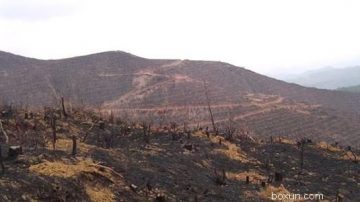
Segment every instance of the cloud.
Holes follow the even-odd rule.
[[[73,8],[70,3],[66,2],[54,1],[32,0],[1,0],[0,9],[0,18],[13,20],[30,21],[38,21],[47,20],[51,18],[70,15],[73,11]]]

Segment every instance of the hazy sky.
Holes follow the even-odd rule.
[[[121,50],[149,58],[166,58],[212,60],[221,60],[259,72],[272,74],[318,68],[325,66],[343,66],[360,64],[360,1],[356,0],[249,0],[245,1],[237,0],[100,0],[96,1],[88,0],[0,0],[0,50],[11,52],[22,55],[44,59],[69,57],[103,51],[114,50]]]

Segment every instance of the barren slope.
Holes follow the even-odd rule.
[[[61,96],[75,104],[89,105],[101,108],[104,112],[109,111],[140,115],[146,111],[155,116],[165,112],[168,123],[171,120],[183,122],[192,119],[192,123],[209,124],[204,89],[204,82],[206,82],[212,107],[214,108],[216,122],[221,123],[228,119],[228,112],[232,110],[232,114],[238,122],[247,124],[250,129],[260,136],[275,136],[280,134],[291,136],[311,136],[358,146],[360,142],[358,129],[360,106],[360,94],[313,89],[287,83],[254,73],[243,68],[220,62],[180,60],[154,60],[142,58],[123,52],[116,51],[58,60],[39,60],[17,56],[8,53],[0,52],[0,102],[27,105],[38,107],[45,105],[57,105]],[[292,110],[302,105],[306,106],[305,114],[298,110]],[[317,106],[318,110],[313,110],[312,106]],[[271,99],[275,99],[275,103],[271,103]],[[250,100],[249,95],[253,95]],[[276,101],[281,98],[281,102]]]
[[[223,136],[207,135],[203,130],[193,130],[188,137],[179,127],[173,140],[171,131],[152,128],[149,143],[145,143],[141,128],[137,125],[127,125],[127,120],[115,119],[113,123],[109,122],[102,116],[106,128],[100,128],[101,117],[92,112],[73,110],[67,119],[58,117],[56,130],[58,137],[54,151],[51,144],[51,127],[43,117],[43,111],[37,111],[32,118],[23,119],[25,111],[19,110],[10,117],[0,117],[4,122],[4,129],[10,136],[10,145],[22,144],[24,154],[19,156],[14,160],[5,160],[5,174],[0,175],[0,201],[7,201],[163,201],[270,201],[271,193],[320,193],[329,201],[335,200],[337,193],[341,193],[346,201],[360,198],[358,190],[360,185],[359,164],[353,163],[354,157],[347,151],[322,142],[313,142],[306,145],[304,156],[304,168],[299,175],[300,150],[294,141],[282,138],[269,143],[269,139],[255,139],[248,136],[239,136],[232,141],[226,140]],[[71,138],[74,134],[78,139],[78,147],[76,156],[71,155],[72,143]],[[284,176],[282,181],[269,180],[277,172]],[[111,136],[111,145],[106,144],[109,133]],[[359,158],[359,151],[355,151],[355,155]],[[223,172],[226,180],[221,181]],[[248,175],[250,183],[245,183]]]

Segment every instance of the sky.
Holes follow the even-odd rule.
[[[321,68],[325,66],[341,67],[360,65],[360,1],[355,0],[169,0],[39,0],[0,0],[0,50],[41,59],[56,59],[114,50],[122,50],[145,58],[180,59],[211,60],[227,62],[239,66],[267,75],[288,74]]]

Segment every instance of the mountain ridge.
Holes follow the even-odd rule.
[[[59,74],[70,74],[61,76],[66,77],[75,76],[71,73],[80,74],[74,70],[83,71],[81,75],[76,75],[81,78],[85,74],[98,73],[93,77],[106,74],[131,75],[145,68],[152,69],[151,71],[160,71],[160,74],[171,75],[177,69],[182,69],[187,71],[188,76],[196,71],[199,73],[199,68],[202,74],[207,74],[207,71],[213,71],[209,74],[215,73],[218,76],[225,75],[225,70],[229,77],[233,76],[230,74],[236,74],[238,78],[232,78],[234,82],[240,82],[246,85],[242,90],[275,94],[291,98],[299,101],[320,104],[330,107],[340,107],[325,101],[331,96],[335,99],[344,100],[344,97],[349,100],[357,99],[357,96],[341,92],[329,91],[312,88],[305,88],[299,85],[286,83],[279,80],[258,74],[250,70],[227,63],[215,61],[187,60],[181,60],[182,64],[178,65],[175,70],[168,66],[169,73],[165,66],[162,70],[157,69],[159,66],[173,63],[180,60],[168,59],[148,59],[137,56],[121,51],[109,51],[99,53],[62,59],[50,60],[40,60],[17,55],[6,52],[0,52],[0,70],[3,74],[9,76],[2,78],[6,80],[10,75],[12,69],[5,68],[8,66],[14,66],[16,70],[13,73],[14,75],[18,69],[22,74],[25,67],[28,71],[26,77],[36,77],[36,75],[31,75],[31,68],[38,74],[49,78],[60,77]],[[64,96],[70,97],[69,89],[62,89],[58,86],[57,90]],[[315,95],[307,96],[301,96],[308,91]],[[201,76],[200,80],[206,80],[211,77]],[[91,102],[91,100],[87,100],[83,98],[85,102]],[[356,111],[360,111],[360,107],[356,107]],[[70,80],[75,83],[75,78]],[[63,78],[56,78],[57,81]],[[49,81],[42,81],[48,84]],[[42,84],[48,88],[50,86]],[[346,106],[340,108],[344,110]],[[14,98],[9,100],[16,101]],[[183,72],[177,72],[179,75]],[[84,80],[88,80],[91,78],[86,78]],[[360,103],[357,100],[356,104]]]

